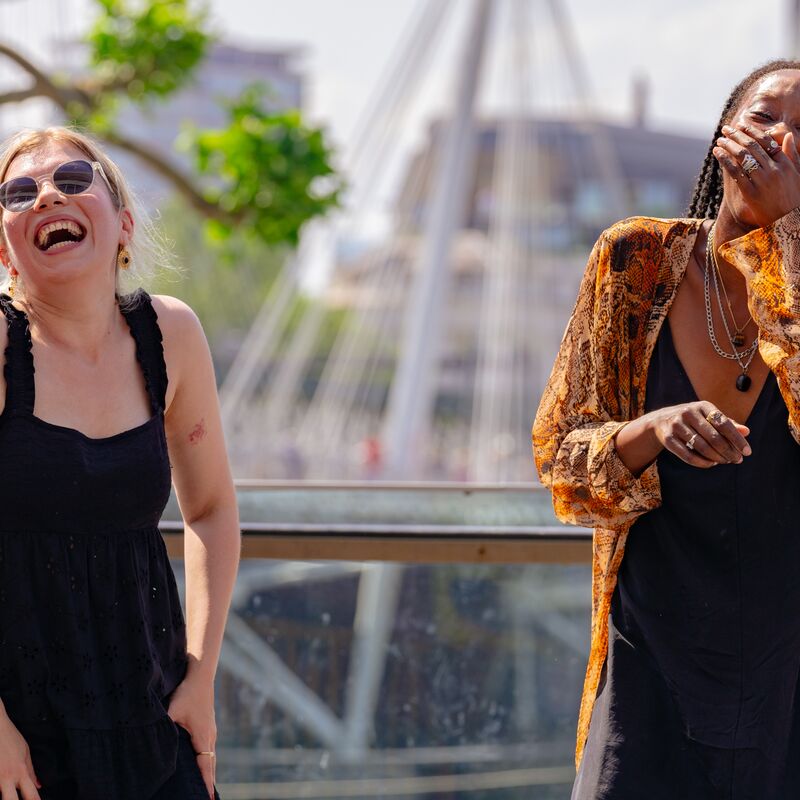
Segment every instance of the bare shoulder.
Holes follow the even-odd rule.
[[[159,325],[165,338],[169,335],[177,334],[178,336],[187,334],[191,335],[191,331],[202,332],[202,327],[196,313],[190,306],[180,299],[167,295],[152,295],[151,298],[153,307],[158,317]]]
[[[168,295],[151,295],[152,305],[156,313],[163,340],[164,354],[168,376],[167,407],[171,404],[175,391],[183,376],[191,373],[202,360],[210,359],[207,341],[200,320],[192,308],[182,300]]]
[[[189,353],[196,355],[197,348],[205,349],[207,345],[202,325],[197,315],[191,307],[180,299],[166,295],[153,295],[151,299],[153,307],[157,315],[164,342],[165,354],[168,349],[174,354]]]

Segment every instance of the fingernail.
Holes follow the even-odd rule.
[[[742,452],[746,456],[747,456],[751,455],[752,451],[750,447],[746,445]]]
[[[717,139],[717,143],[720,144],[724,144],[729,140],[725,137],[720,137]]]
[[[733,128],[729,125],[726,124],[722,126],[722,130],[726,132],[730,132],[733,131]]]

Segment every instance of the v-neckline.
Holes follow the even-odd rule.
[[[668,315],[664,318],[664,338],[672,356],[687,387],[691,394],[694,401],[700,401],[699,396],[676,350],[672,334],[670,321]],[[767,387],[771,380],[774,380],[774,374],[770,369],[749,412],[746,419],[742,424],[750,428],[749,423],[761,401]]]

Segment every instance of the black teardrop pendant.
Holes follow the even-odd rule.
[[[736,382],[736,389],[742,392],[746,392],[750,387],[752,382],[750,377],[744,373],[737,377]]]

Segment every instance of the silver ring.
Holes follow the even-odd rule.
[[[768,142],[768,147],[770,152],[774,152],[775,151],[780,147],[776,140],[771,138]]]
[[[742,161],[742,168],[744,172],[748,175],[754,171],[760,168],[760,165],[754,157],[748,152],[744,157]]]
[[[692,436],[685,444],[685,445],[688,450],[694,451],[695,447],[695,441],[699,435],[696,431]]]

